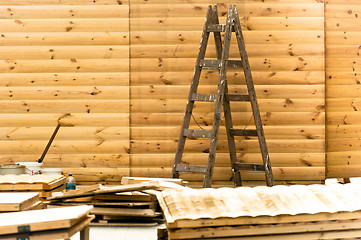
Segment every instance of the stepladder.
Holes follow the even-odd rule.
[[[267,186],[273,186],[274,182],[273,175],[258,105],[250,67],[246,50],[240,22],[236,6],[228,6],[227,16],[225,24],[220,24],[216,5],[212,7],[211,4],[208,8],[205,23],[203,29],[199,50],[187,101],[186,107],[175,156],[172,171],[172,178],[179,178],[180,173],[204,174],[203,187],[207,188],[212,186],[212,182],[219,132],[223,117],[226,130],[232,175],[235,186],[242,186],[241,172],[251,171],[256,172],[264,172]],[[193,139],[209,139],[208,163],[203,165],[195,165],[185,164],[182,160],[186,142],[188,138]],[[242,136],[248,138],[257,136],[262,159],[262,163],[245,163],[237,160],[237,151],[235,136]],[[200,129],[189,129],[192,116],[195,122],[193,112],[196,102],[210,102],[214,103],[214,111],[212,128],[210,130],[200,127]],[[233,127],[230,102],[247,102],[250,104],[254,121],[254,128],[250,129],[242,128],[238,129]],[[246,88],[248,94],[237,94],[228,92],[227,71],[230,67],[243,70]],[[198,88],[200,84],[201,74],[203,69],[209,69],[216,70],[219,76],[218,80],[217,91],[215,94],[198,94]],[[216,59],[205,59],[207,46],[211,33],[213,33],[215,46]],[[239,56],[237,59],[230,59],[229,55],[232,35],[235,35]]]

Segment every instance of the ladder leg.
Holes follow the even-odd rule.
[[[172,172],[172,178],[179,178],[179,173],[176,169],[177,165],[180,164],[184,149],[186,138],[184,135],[184,129],[187,129],[189,126],[193,108],[194,106],[194,101],[192,101],[192,95],[197,92],[197,90],[201,73],[200,62],[204,58],[209,37],[209,33],[207,30],[208,25],[211,23],[211,19],[212,9],[209,5],[208,9],[205,23],[200,44],[198,56],[196,62],[193,76],[191,86],[189,92],[186,109],[185,112],[181,129],[174,161]]]
[[[246,83],[248,90],[256,128],[264,167],[265,165],[265,175],[267,186],[273,186],[274,182],[273,175],[266,143],[263,129],[259,110],[255,91],[251,73],[250,67],[246,50],[243,36],[241,31],[241,27],[236,6],[234,6],[234,11],[233,11],[235,23],[235,29],[238,45],[240,52],[242,63],[244,70],[245,77]]]
[[[231,5],[228,9],[228,12],[226,28],[224,40],[224,45],[222,50],[221,63],[219,67],[220,71],[218,86],[217,92],[217,96],[215,104],[215,108],[211,140],[209,153],[207,170],[205,174],[203,187],[207,188],[212,186],[212,179],[214,167],[218,137],[219,126],[221,118],[222,104],[224,100],[224,95],[226,83],[226,66],[228,58],[229,52],[230,42],[232,30],[232,11]]]
[[[224,97],[223,103],[223,107],[225,120],[225,124],[227,135],[229,152],[230,154],[231,164],[233,177],[235,186],[240,186],[242,185],[240,172],[235,170],[235,163],[237,159],[234,136],[230,134],[230,130],[229,129],[233,127],[230,105],[229,101]],[[221,60],[222,54],[222,45],[221,36],[220,32],[214,32],[215,45],[217,54],[217,59]],[[214,24],[219,24],[218,14],[217,9],[217,5],[214,5],[213,12],[213,20]],[[228,92],[228,85],[226,80],[225,83],[225,96]]]

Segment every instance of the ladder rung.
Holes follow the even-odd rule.
[[[193,137],[206,138],[210,138],[212,134],[212,131],[202,130],[188,129],[184,129],[184,133],[183,134],[184,136]]]
[[[206,166],[192,165],[178,164],[176,167],[176,171],[181,172],[185,172],[200,173],[204,173],[202,174],[206,173],[207,169],[207,167]]]
[[[216,96],[218,95],[214,94],[195,94],[195,92],[192,96],[192,101],[198,101],[211,102],[215,102],[216,100]]]
[[[231,128],[230,130],[230,134],[234,135],[235,136],[258,136],[257,131],[258,130],[246,129],[247,130],[241,129],[235,129]]]
[[[226,97],[228,101],[242,101],[240,102],[250,101],[250,99],[249,95],[237,94],[226,94]]]
[[[212,24],[214,25],[209,25],[207,29],[208,32],[225,32],[226,26],[226,24]],[[234,33],[235,29],[234,31],[234,26],[232,26],[232,30]]]
[[[219,68],[222,60],[201,60],[199,66],[203,68]],[[227,68],[234,68],[241,69],[243,68],[242,61],[240,60],[227,60]]]
[[[245,163],[241,163],[237,162],[235,164],[235,170],[240,171],[265,171],[265,169],[264,165],[260,164]]]
[[[201,60],[200,63],[200,67],[209,68],[219,68],[221,61],[222,60]]]

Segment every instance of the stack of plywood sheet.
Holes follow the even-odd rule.
[[[248,188],[250,187],[210,189],[165,190],[160,195],[159,201],[166,219],[169,239],[260,239],[286,239],[348,239],[361,237],[361,184],[348,184],[346,185],[314,185],[306,186],[302,185]]]
[[[4,193],[0,193],[0,212],[12,212],[30,210],[41,209],[43,206],[42,201],[39,201],[39,193],[30,193],[32,192],[27,193],[7,192],[2,192]]]
[[[69,207],[65,208],[37,210],[22,212],[0,214],[0,239],[5,240],[28,239],[46,240],[55,239],[68,239],[77,232],[81,231],[81,240],[89,240],[89,230],[88,226],[90,222],[95,216],[89,215],[92,206],[77,206],[75,207]]]
[[[97,185],[91,186],[74,191],[64,193],[63,195],[51,197],[47,199],[51,201],[51,207],[58,206],[70,206],[86,204],[87,205],[93,205],[94,207],[90,212],[96,216],[96,218],[93,225],[125,225],[123,224],[132,225],[138,224],[147,225],[153,225],[163,218],[162,217],[156,197],[150,194],[141,192],[142,190],[157,189],[159,188],[159,182],[147,182],[145,183],[141,183],[108,187]]]
[[[61,191],[65,189],[65,182],[66,178],[61,175],[32,175],[24,174],[22,175],[0,175],[0,192],[7,192],[11,191],[22,192],[37,192],[41,198],[45,198],[51,196],[51,193]]]

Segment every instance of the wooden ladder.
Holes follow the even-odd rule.
[[[252,77],[238,15],[236,6],[229,5],[226,24],[219,24],[216,4],[214,8],[210,5],[208,9],[201,39],[198,56],[196,62],[182,126],[178,142],[172,173],[172,178],[179,178],[179,173],[182,172],[204,174],[204,178],[203,187],[211,187],[216,153],[218,134],[221,118],[222,104],[223,108],[230,156],[234,182],[235,186],[242,186],[240,171],[260,171],[265,172],[267,186],[274,186],[273,176],[266,143]],[[196,138],[210,138],[210,146],[207,166],[181,164],[181,161],[187,137]],[[263,164],[243,163],[237,162],[236,150],[234,136],[251,136],[258,137],[259,144],[263,160]],[[205,130],[189,129],[190,121],[195,101],[211,102],[215,102],[215,107],[213,125],[211,131]],[[233,128],[230,105],[230,101],[250,102],[252,109],[256,130],[236,129]],[[226,76],[227,68],[243,68],[248,91],[248,95],[234,94],[229,94]],[[217,94],[197,94],[198,87],[202,69],[210,69],[208,68],[219,69],[219,77]],[[214,33],[215,44],[217,56],[217,60],[204,60],[210,32]],[[235,32],[238,44],[241,60],[228,60],[229,54],[230,43],[232,32]],[[220,32],[225,32],[223,46]]]

